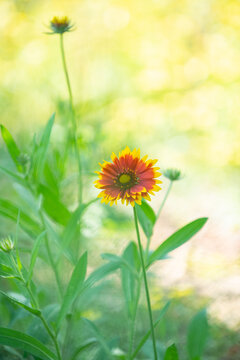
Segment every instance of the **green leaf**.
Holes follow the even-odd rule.
[[[76,263],[69,249],[64,247],[63,246],[60,236],[58,234],[54,229],[51,224],[47,219],[48,218],[44,217],[44,225],[47,231],[49,239],[54,241],[60,250],[60,252],[64,254],[64,255],[68,261],[72,263],[73,266]],[[56,261],[56,265],[57,265],[59,258],[58,256],[58,258]]]
[[[149,204],[145,201],[143,201],[141,205],[137,205],[136,203],[136,209],[139,222],[147,238],[149,238],[151,237],[153,233],[153,229],[156,221],[156,216],[153,210]]]
[[[8,176],[13,180],[18,183],[24,186],[26,186],[26,184],[25,180],[21,175],[21,174],[19,175],[15,173],[4,167],[0,166],[0,171],[7,175]]]
[[[117,262],[110,262],[106,264],[103,265],[91,273],[86,280],[84,284],[84,290],[90,287],[91,287],[108,275],[120,268],[121,268],[121,261]]]
[[[1,129],[2,136],[5,143],[7,147],[8,151],[18,170],[18,171],[22,172],[23,170],[21,165],[18,160],[19,157],[21,153],[14,140],[12,136],[8,130],[2,125],[0,125]]]
[[[149,330],[142,338],[135,350],[133,354],[131,356],[131,360],[135,359],[136,356],[146,342],[149,337],[151,333],[151,330]],[[169,300],[161,310],[157,319],[154,323],[154,328],[158,325],[162,318],[165,314],[169,307],[170,303],[170,301]]]
[[[70,280],[65,294],[64,297],[62,305],[60,309],[58,317],[56,326],[59,331],[59,329],[61,324],[70,309],[72,304],[83,288],[83,285],[86,274],[87,266],[87,252],[85,252],[80,258],[74,269]]]
[[[50,137],[53,125],[55,116],[55,112],[50,118],[45,128],[41,138],[39,146],[35,146],[33,160],[33,174],[35,179],[40,179],[42,175],[43,172],[46,159],[49,142],[50,141]]]
[[[7,346],[8,346],[25,351],[43,360],[57,360],[57,358],[55,354],[51,352],[48,348],[36,339],[28,335],[21,332],[10,329],[4,328],[0,328],[0,344]]]
[[[96,344],[97,340],[95,338],[91,338],[89,339],[83,344],[78,347],[75,351],[72,357],[71,356],[71,360],[76,360],[79,354],[83,351],[87,349],[93,345]]]
[[[21,210],[21,217],[20,226],[26,233],[30,235],[30,237],[34,237],[41,232],[41,229],[39,224],[35,221],[28,215]],[[19,209],[16,205],[9,201],[4,199],[0,199],[0,215],[1,215],[8,218],[12,220],[16,223],[18,218]]]
[[[149,257],[149,262],[147,266],[148,268],[154,261],[162,259],[170,252],[182,245],[195,235],[199,230],[203,227],[207,220],[207,218],[200,218],[183,227],[172,235],[159,246]]]
[[[131,266],[128,261],[127,261],[122,257],[118,256],[114,254],[106,253],[102,253],[104,254],[101,254],[102,259],[107,260],[111,262],[121,263],[122,266],[126,266],[134,275],[134,276],[138,277],[138,273],[137,273],[136,269]]]
[[[27,283],[29,284],[31,280],[33,272],[33,270],[38,254],[39,249],[41,244],[41,242],[43,238],[46,233],[46,231],[44,231],[38,236],[34,243],[33,249],[32,250],[30,264],[29,268],[28,275]]]
[[[135,309],[135,305],[138,289],[138,281],[133,274],[127,267],[123,266],[122,266],[121,270],[122,286],[125,299],[126,306],[130,317],[134,316]],[[130,242],[126,249],[125,250],[122,256],[122,257],[126,263],[127,262],[131,268],[140,270],[139,269],[140,265],[140,262],[138,254],[138,250],[136,245],[134,242]]]
[[[175,344],[173,344],[167,348],[164,358],[164,360],[179,360],[178,352]]]
[[[84,318],[82,318],[85,323],[89,326],[97,339],[101,345],[107,356],[105,359],[112,359],[113,357],[111,353],[111,349],[109,348],[108,344],[104,338],[101,333],[93,322],[88,319]]]
[[[203,310],[197,313],[192,320],[189,327],[188,332],[188,337],[187,342],[188,348],[188,352],[191,360],[194,360],[199,358],[202,356],[206,343],[208,336],[208,327],[207,314],[206,309],[203,309]]]
[[[8,266],[4,264],[1,264],[0,262],[0,277],[7,278],[13,278],[15,277],[15,273],[14,273],[13,269]]]
[[[17,305],[23,308],[27,311],[31,313],[36,316],[37,316],[41,315],[41,311],[37,309],[35,309],[31,307],[20,301],[14,297],[8,294],[7,294],[0,290],[0,294],[1,294]],[[21,295],[20,295],[21,297],[23,296]]]
[[[63,247],[68,247],[76,235],[76,231],[78,227],[78,223],[81,216],[88,205],[89,204],[80,204],[77,209],[76,209],[68,220],[68,223],[67,223],[63,233],[62,236],[62,243]]]
[[[49,188],[42,184],[40,184],[38,188],[39,193],[42,194],[43,198],[43,207],[47,214],[55,221],[60,224],[64,226],[66,226],[70,218],[71,214],[69,210],[66,207],[58,198],[55,193],[50,190]]]

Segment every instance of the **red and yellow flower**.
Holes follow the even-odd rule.
[[[154,195],[154,192],[158,191],[161,189],[157,184],[163,183],[157,179],[161,174],[158,170],[161,168],[154,166],[158,160],[147,160],[147,155],[140,159],[140,150],[133,149],[132,153],[127,146],[122,152],[120,152],[118,158],[113,152],[111,157],[112,162],[104,161],[103,165],[99,163],[101,167],[101,172],[97,172],[99,176],[99,180],[95,181],[95,185],[97,188],[102,190],[98,196],[102,198],[102,203],[110,203],[111,207],[114,203],[117,204],[117,201],[121,199],[122,203],[127,205],[130,203],[133,207],[135,203],[140,205],[143,198],[151,201],[149,194]]]

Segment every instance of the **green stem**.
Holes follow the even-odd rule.
[[[157,360],[157,353],[155,336],[154,331],[153,320],[151,306],[149,291],[148,286],[146,273],[144,260],[143,251],[141,243],[139,229],[138,225],[138,221],[137,214],[135,206],[133,208],[135,225],[140,255],[142,270],[144,282],[146,296],[148,309],[150,325],[151,331],[153,348],[154,356],[154,360]]]
[[[63,40],[63,34],[60,34],[60,45],[63,68],[66,80],[69,96],[69,100],[71,113],[73,142],[75,154],[78,166],[79,177],[78,178],[78,197],[79,203],[82,203],[82,184],[83,186],[82,177],[82,170],[80,154],[78,150],[77,141],[77,125],[75,116],[75,112],[73,103],[73,99],[71,86],[67,67]]]
[[[45,242],[46,248],[51,266],[54,273],[58,288],[61,299],[62,299],[63,295],[63,293],[60,278],[58,273],[57,266],[54,262],[53,258],[49,244],[48,237],[49,236],[45,235]],[[43,228],[46,228],[43,214],[40,207],[40,210],[39,208],[38,212]],[[28,179],[26,179],[28,187],[30,191],[33,195],[35,198],[35,193]]]
[[[151,239],[150,235],[147,239],[147,243],[145,253],[145,260],[147,264],[148,261],[149,250]]]
[[[29,294],[31,300],[31,304],[33,308],[39,309],[38,303],[33,294],[30,286],[25,280],[23,276],[21,271],[18,268],[13,255],[10,252],[10,258],[13,265],[15,269],[19,275],[25,287]],[[52,332],[42,314],[38,315],[37,315],[42,322],[46,330],[50,336],[54,343],[56,350],[58,358],[58,360],[61,360],[61,357],[59,347],[56,336]]]
[[[61,300],[63,296],[63,292],[61,283],[59,275],[57,268],[57,266],[54,261],[51,250],[49,244],[48,236],[46,234],[45,237],[45,244],[47,252],[49,258],[50,264],[54,273],[55,277],[59,292],[59,293]],[[40,208],[39,213],[39,214],[41,221],[43,227],[46,228],[45,225],[45,223],[43,215]]]
[[[128,358],[131,359],[131,356],[134,343],[135,328],[138,305],[140,294],[140,279],[138,279],[137,288],[136,299],[134,307],[133,316],[131,320],[131,324],[129,338],[129,343]]]
[[[61,356],[59,347],[58,342],[56,337],[49,327],[46,321],[42,315],[41,313],[39,316],[39,317],[41,320],[46,330],[54,343],[56,349],[58,360],[61,360],[62,358]]]
[[[170,180],[170,182],[168,188],[166,192],[163,200],[157,213],[157,218],[158,218],[160,214],[167,199],[173,184],[173,181]]]

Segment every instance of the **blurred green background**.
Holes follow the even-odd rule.
[[[185,178],[175,184],[155,231],[152,247],[156,246],[174,230],[197,217],[208,216],[209,220],[203,231],[191,242],[173,253],[172,258],[155,267],[155,296],[153,300],[157,305],[160,300],[159,285],[173,295],[180,304],[185,301],[191,308],[191,297],[197,294],[200,304],[208,305],[209,318],[216,324],[216,340],[221,354],[227,353],[240,339],[232,335],[240,326],[240,226],[239,222],[240,206],[240,42],[240,2],[228,0],[137,0],[85,0],[79,1],[63,0],[59,1],[32,0],[0,0],[0,93],[1,121],[11,132],[19,144],[26,149],[34,134],[44,125],[51,114],[56,110],[56,120],[51,141],[59,145],[64,140],[68,101],[67,91],[61,62],[58,36],[45,34],[50,19],[55,15],[68,15],[76,26],[75,31],[64,35],[66,52],[77,115],[79,148],[84,154],[86,175],[84,184],[89,189],[84,196],[85,200],[98,195],[92,184],[94,178],[90,173],[98,169],[98,162],[109,158],[112,151],[117,153],[126,146],[141,148],[142,155],[158,158],[160,168],[176,167],[182,170]],[[120,253],[134,233],[129,220],[129,231],[120,231],[113,219],[122,215],[124,224],[126,214],[132,210],[121,206],[110,212],[108,206],[96,204],[91,208],[92,217],[88,216],[84,235],[89,241],[90,263],[93,267],[101,262],[99,253],[106,252]],[[163,190],[153,200],[152,205],[157,211],[168,185],[166,178],[163,183]],[[225,346],[220,345],[222,330],[217,331],[217,327],[226,329]],[[5,163],[9,161],[1,141],[0,155]],[[7,180],[1,175],[2,192],[7,186]],[[9,224],[2,224],[2,231],[11,228]],[[211,360],[217,354],[213,348]],[[198,302],[193,307],[198,308]]]

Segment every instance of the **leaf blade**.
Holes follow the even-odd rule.
[[[193,221],[189,223],[183,227],[173,234],[166,240],[150,255],[149,260],[147,267],[148,267],[155,261],[163,258],[170,252],[174,250],[178,247],[182,245],[186,242],[198,232],[204,225],[208,219],[209,218],[200,218],[198,219]]]
[[[188,331],[188,335],[187,342],[188,352],[190,356],[190,359],[200,358],[204,350],[208,336],[208,327],[207,314],[206,309],[203,309],[195,315],[190,324]]]
[[[7,346],[8,346],[22,350],[27,352],[33,355],[38,357],[43,360],[57,360],[57,356],[53,353],[39,341],[31,336],[28,335],[21,332],[10,329],[4,328],[0,328],[0,344]]]
[[[83,287],[84,280],[86,275],[87,265],[87,252],[85,252],[80,258],[74,269],[70,280],[64,297],[62,305],[60,309],[56,325],[56,329],[57,327],[58,331],[63,320],[70,308],[72,304]]]
[[[179,360],[178,352],[175,344],[173,344],[167,348],[164,358],[164,360]]]
[[[2,136],[5,143],[7,147],[9,153],[18,170],[18,171],[22,172],[22,167],[19,162],[18,159],[21,153],[13,138],[11,134],[6,127],[3,126],[5,125],[0,125],[1,129]]]

